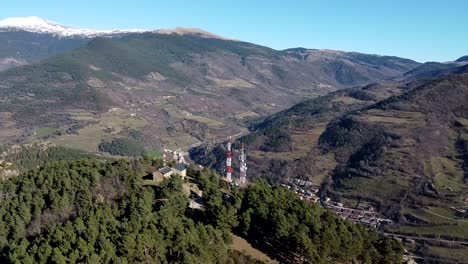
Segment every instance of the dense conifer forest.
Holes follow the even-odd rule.
[[[230,249],[231,233],[240,235],[270,255],[286,263],[328,263],[332,261],[347,263],[354,261],[365,263],[399,263],[403,252],[401,244],[343,220],[317,206],[300,201],[293,193],[281,187],[270,186],[261,180],[244,190],[229,189],[212,170],[199,170],[191,166],[188,171],[189,176],[202,188],[205,210],[189,209],[189,198],[183,191],[183,179],[176,176],[163,182],[160,186],[144,185],[140,175],[153,161],[149,158],[141,158],[130,161],[122,160],[115,161],[91,159],[51,162],[39,168],[26,171],[22,175],[0,183],[0,263],[233,263],[258,263],[258,261]]]

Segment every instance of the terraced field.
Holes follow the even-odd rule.
[[[92,112],[80,110],[69,110],[65,112],[69,115],[70,119],[78,121],[93,121],[97,119],[98,118],[96,114]]]
[[[201,116],[193,115],[189,115],[184,117],[185,119],[192,120],[202,123],[206,124],[208,127],[213,128],[221,128],[225,126],[226,125],[222,122],[216,120]]]
[[[172,149],[187,149],[191,146],[192,146],[196,145],[200,143],[200,141],[193,137],[189,135],[180,135],[182,136],[172,137],[163,137],[162,140],[167,148]]]
[[[425,251],[427,255],[433,258],[438,258],[451,259],[458,262],[459,263],[458,261],[462,261],[461,263],[468,263],[468,248],[450,248],[444,247],[430,246]]]
[[[15,127],[16,122],[13,120],[11,112],[0,112],[0,144],[8,142],[10,140],[24,131]]]
[[[397,110],[389,111],[385,111],[377,109],[371,109],[365,113],[360,116],[360,120],[371,122],[376,122],[392,124],[399,125],[424,125],[424,115],[418,112],[396,111]]]
[[[99,117],[94,117],[98,123],[87,126],[79,130],[77,135],[73,134],[67,134],[51,139],[51,142],[61,146],[77,149],[93,152],[96,152],[98,147],[102,140],[109,140],[115,137],[118,137],[118,133],[123,129],[127,127],[136,128],[142,128],[147,124],[146,120],[131,116],[131,113],[123,109],[117,108],[112,108],[111,110]],[[92,117],[90,115],[81,113],[78,116]]]
[[[55,128],[49,127],[41,127],[37,129],[37,136],[39,137],[43,137],[47,136],[52,135],[61,131]]]
[[[269,152],[258,150],[251,151],[250,154],[256,157],[276,159],[283,160],[292,160],[300,158],[306,156],[317,144],[320,136],[326,128],[326,124],[322,123],[316,125],[312,128],[306,131],[301,131],[299,130],[291,132],[291,137],[293,141],[292,146],[292,151],[284,152]]]
[[[259,114],[252,111],[247,111],[249,112],[245,112],[240,114],[235,115],[235,118],[239,120],[244,120],[249,118],[253,118],[260,117],[260,115]]]

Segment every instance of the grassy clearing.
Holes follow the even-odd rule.
[[[69,115],[70,119],[78,121],[91,121],[96,120],[96,115],[93,113],[85,111],[77,110],[71,110],[66,112]]]
[[[77,149],[93,152],[97,151],[97,148],[102,139],[108,139],[112,138],[106,134],[99,125],[92,125],[86,127],[79,130],[78,135],[65,135],[57,137],[51,140],[51,142],[61,146]]]
[[[182,114],[175,105],[171,104],[167,102],[168,103],[163,104],[163,108],[166,112],[167,111],[171,118],[182,119],[186,116]]]
[[[158,158],[162,156],[160,152],[150,149],[145,149],[145,155],[147,155],[154,158]]]
[[[204,123],[208,125],[208,127],[215,128],[220,128],[225,126],[225,124],[219,121],[205,117],[201,116],[191,115],[189,116],[185,116],[185,119],[192,120],[202,123]]]
[[[169,104],[168,100],[167,99],[159,98],[154,100],[153,99],[152,103],[157,106],[165,106]]]
[[[10,112],[0,112],[0,127],[4,128],[9,127],[13,127],[15,124],[16,123],[13,118],[13,114]]]
[[[22,130],[15,127],[16,122],[13,119],[13,114],[10,112],[0,112],[0,143],[7,143],[11,138],[19,135],[23,132]]]
[[[468,239],[468,222],[458,222],[458,221],[448,225],[417,226],[402,226],[394,230],[398,232],[405,234],[411,234],[427,236],[440,237],[447,236],[457,238]]]
[[[364,121],[373,122],[385,123],[400,124],[410,124],[415,125],[420,123],[416,121],[406,118],[382,116],[362,115],[361,117]]]
[[[428,207],[428,209],[429,211],[439,215],[441,215],[445,217],[455,219],[459,219],[459,217],[457,217],[454,211],[454,210],[448,208],[440,207]],[[468,222],[468,219],[467,220]]]
[[[256,150],[257,151],[251,151],[250,154],[256,157],[287,160],[292,160],[300,158],[305,156],[317,143],[320,136],[326,128],[326,124],[317,124],[317,126],[307,131],[294,131],[291,133],[291,137],[293,140],[293,150],[286,152],[268,152]]]
[[[61,146],[93,152],[97,151],[98,146],[102,140],[109,140],[116,137],[116,135],[123,129],[127,127],[136,128],[144,127],[147,123],[144,119],[140,119],[131,117],[129,112],[123,109],[113,108],[112,110],[104,114],[98,119],[99,123],[88,126],[83,128],[78,131],[78,135],[65,135],[57,137],[51,140],[51,142]]]
[[[432,224],[449,224],[454,223],[453,221],[446,219],[430,213],[422,209],[403,208],[405,209],[402,209],[402,214],[410,214],[419,219],[425,222]]]
[[[22,131],[23,130],[10,127],[1,127],[0,130],[0,139],[4,137],[6,137],[4,138],[16,136],[20,134],[21,134]]]
[[[453,259],[459,261],[463,261],[463,263],[468,263],[468,248],[452,248],[438,247],[434,247],[430,246],[426,251],[429,256],[434,257],[438,257],[446,259]]]
[[[143,185],[148,186],[159,186],[159,183],[161,182],[156,182],[156,181],[144,179],[143,181]]]
[[[253,151],[249,151],[249,155],[250,155],[257,158],[266,158],[273,159],[292,160],[298,159],[304,156],[302,153],[288,152],[281,153],[279,152],[268,152],[257,150],[251,150]]]
[[[462,118],[458,118],[457,121],[464,126],[464,127],[468,129],[468,119]]]
[[[327,155],[324,155],[315,161],[315,165],[323,171],[323,172],[319,174],[315,174],[310,176],[309,179],[315,186],[321,186],[322,184],[329,175],[329,173],[332,169],[336,167],[337,164],[332,153],[328,153]]]
[[[371,109],[366,112],[367,114],[376,116],[389,117],[395,117],[413,119],[424,119],[425,115],[423,113],[417,112],[403,111],[393,110],[389,110]]]
[[[468,192],[468,189],[464,182],[464,172],[460,165],[461,161],[450,158],[442,157],[438,157],[436,158],[432,158],[428,163],[426,161],[424,173],[429,177],[433,177],[435,187],[439,193],[447,195],[452,195],[456,194],[458,196]]]
[[[182,111],[176,106],[165,101],[166,102],[161,104],[162,107],[163,105],[164,110],[169,114],[171,118],[176,119],[180,119],[193,120],[198,122],[207,124],[210,128],[218,128],[225,127],[224,123],[207,117],[195,115],[190,115],[189,113]]]
[[[380,178],[358,177],[347,178],[342,180],[343,188],[342,186],[341,191],[346,193],[359,195],[364,193],[368,196],[377,197],[398,197],[398,194],[403,190],[407,188],[408,183],[406,179],[402,179],[397,177],[393,177],[389,175],[389,176],[384,179]]]
[[[195,138],[194,138],[189,135],[179,135],[181,136],[171,137],[166,137],[162,138],[163,142],[165,142],[165,146],[170,149],[177,149],[179,148],[183,150],[187,150],[193,145],[200,143],[200,141]]]
[[[451,194],[454,192],[458,192],[462,190],[464,186],[464,184],[460,179],[459,177],[454,177],[454,176],[441,173],[439,173],[434,177],[436,189],[441,193]],[[447,190],[444,188],[453,188],[453,192],[448,189]]]
[[[362,103],[363,101],[350,97],[347,97],[343,96],[341,97],[337,97],[332,100],[332,102],[341,102],[345,104],[353,104]]]
[[[0,130],[0,145],[2,144],[6,144],[12,142],[10,141],[19,135],[23,134],[23,130],[14,128],[9,128],[11,127],[5,128],[1,127]]]
[[[291,136],[293,140],[293,144],[294,148],[301,152],[307,151],[312,147],[316,146],[319,138],[326,128],[326,124],[319,124],[310,130],[305,132],[299,131],[293,132]]]
[[[256,150],[249,152],[249,155],[258,158],[264,158],[280,160],[293,160],[303,158],[308,155],[312,155],[310,152],[316,145],[320,136],[326,128],[326,124],[319,124],[308,131],[296,131],[292,132],[291,136],[293,140],[293,151],[283,152],[268,152]],[[315,155],[313,158],[314,165],[320,173],[309,175],[305,175],[315,186],[320,186],[327,177],[329,173],[337,164],[333,153],[329,153],[324,155]]]
[[[420,125],[424,124],[424,114],[416,112],[396,111],[397,110],[390,111],[386,111],[375,109],[371,109],[364,114],[360,117],[363,121],[374,122],[386,123],[395,124],[416,125]]]
[[[55,134],[59,132],[59,130],[55,128],[47,127],[39,127],[36,132],[38,137],[43,137]]]
[[[231,249],[239,251],[256,259],[263,261],[267,263],[280,263],[270,258],[269,256],[262,252],[252,247],[252,246],[249,242],[242,238],[238,236],[234,235],[232,235],[232,240]]]
[[[267,104],[257,104],[255,107],[254,111],[257,112],[270,112],[275,108],[271,105]]]
[[[250,118],[255,118],[260,116],[259,114],[252,111],[247,111],[249,112],[240,113],[242,114],[235,115],[235,118],[238,120],[242,120]]]
[[[208,79],[214,83],[216,87],[236,88],[252,88],[255,86],[254,85],[247,81],[236,77],[236,78],[228,80],[229,79],[221,79],[209,76],[206,76],[207,78]]]

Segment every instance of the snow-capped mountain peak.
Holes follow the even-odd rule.
[[[184,28],[164,29],[152,30],[136,29],[122,30],[118,29],[108,30],[104,30],[81,28],[76,28],[65,26],[55,22],[34,16],[27,17],[21,17],[7,18],[0,21],[0,31],[20,30],[23,31],[38,33],[52,34],[59,37],[73,37],[75,36],[89,38],[100,36],[111,36],[117,34],[152,32],[162,34],[196,35],[200,37],[226,39],[222,37],[196,28]]]
[[[62,31],[67,29],[67,27],[51,21],[34,16],[28,17],[21,17],[7,18],[1,21],[0,22],[0,27],[7,28],[5,27],[15,28],[19,28],[35,30],[62,30]]]
[[[27,17],[23,17],[7,18],[0,21],[0,29],[21,30],[30,32],[43,33],[47,33],[57,35],[63,37],[77,36],[90,37],[123,33],[135,33],[149,31],[149,30],[134,29],[128,30],[101,30],[81,28],[74,28],[62,25],[58,23],[38,17],[34,16]]]

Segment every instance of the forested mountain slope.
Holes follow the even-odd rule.
[[[2,263],[74,263],[78,262],[101,263],[242,263],[259,263],[253,259],[229,250],[230,232],[236,232],[262,247],[271,251],[272,256],[286,263],[326,263],[330,261],[366,263],[396,263],[401,261],[403,251],[400,243],[355,225],[317,207],[301,201],[290,191],[280,187],[270,187],[261,181],[244,192],[232,192],[230,200],[226,200],[220,188],[225,187],[216,175],[207,170],[199,171],[193,169],[188,173],[202,189],[206,210],[193,210],[188,207],[188,199],[183,190],[183,180],[175,175],[158,186],[144,186],[141,177],[145,167],[150,165],[150,160],[146,159],[121,161],[86,160],[50,163],[9,180],[0,182],[1,205],[0,218],[0,259]]]
[[[69,51],[76,48],[84,46],[89,40],[89,39],[77,37],[63,38],[58,37],[51,34],[41,34],[23,31],[5,31],[0,29],[0,60],[4,58],[12,58],[29,63],[40,60],[58,53]]]
[[[322,154],[318,147],[318,140],[329,122],[349,112],[369,106],[391,96],[398,95],[409,90],[413,86],[395,83],[382,83],[369,85],[364,87],[342,90],[302,102],[288,109],[266,118],[260,122],[252,124],[251,128],[253,132],[240,138],[238,142],[244,142],[248,148],[248,156],[249,174],[268,178],[281,179],[299,176],[304,177],[311,174],[316,176],[321,175],[317,183],[319,186],[321,181],[335,165],[333,157]],[[221,171],[224,167],[225,148],[221,145],[206,144],[191,150],[191,156],[201,164],[214,167]],[[234,147],[240,146],[235,142]]]
[[[467,184],[468,96],[468,75],[464,73],[445,77],[416,86],[422,82],[405,85],[373,85],[358,89],[344,90],[304,102],[268,118],[253,127],[253,132],[237,140],[234,144],[234,156],[238,155],[237,150],[241,141],[247,145],[249,175],[251,179],[261,175],[273,182],[298,178],[310,180],[320,188],[321,198],[328,197],[352,207],[372,206],[395,222],[386,230],[414,236],[439,237],[463,241],[468,240],[464,210],[467,206],[468,190]],[[202,164],[216,168],[220,171],[224,171],[225,146],[208,144],[191,150],[192,157]],[[428,248],[418,244],[417,251],[420,255],[456,261],[457,257],[447,254],[445,246],[433,244]],[[464,253],[464,247],[452,251]]]
[[[461,61],[460,59],[454,62],[438,63],[440,62],[428,62],[420,65],[409,71],[405,73],[401,76],[394,79],[403,80],[407,82],[409,81],[422,80],[433,80],[447,75],[454,74],[459,74],[465,72],[468,66],[468,63],[461,58]]]
[[[393,197],[396,205],[412,204],[416,203],[422,206],[450,203],[454,205],[462,205],[467,194],[465,173],[463,167],[465,162],[463,146],[467,136],[466,123],[468,116],[468,74],[450,76],[429,83],[397,97],[393,97],[361,110],[344,116],[330,123],[320,138],[319,147],[325,153],[333,152],[340,165],[333,172],[333,187],[345,194],[360,193],[365,197],[377,200],[382,203],[390,202],[387,197]],[[436,168],[440,162],[444,164],[442,168]],[[385,192],[377,186],[386,186]],[[373,182],[377,185],[373,190]],[[427,196],[424,200],[420,195]]]
[[[29,138],[36,128],[52,127],[66,133],[95,124],[99,124],[106,112],[113,107],[140,120],[148,134],[156,134],[160,137],[151,141],[178,147],[185,147],[209,139],[216,139],[230,131],[235,134],[242,132],[245,120],[273,113],[284,109],[305,98],[312,97],[346,87],[363,84],[395,76],[416,67],[418,63],[402,58],[323,50],[294,49],[279,51],[250,43],[189,35],[146,33],[124,35],[118,38],[100,38],[92,40],[83,47],[29,65],[8,70],[0,73],[0,111],[2,117],[0,140],[9,141]],[[99,142],[102,137],[113,137],[102,130],[94,141]],[[73,146],[67,136],[56,141]]]

